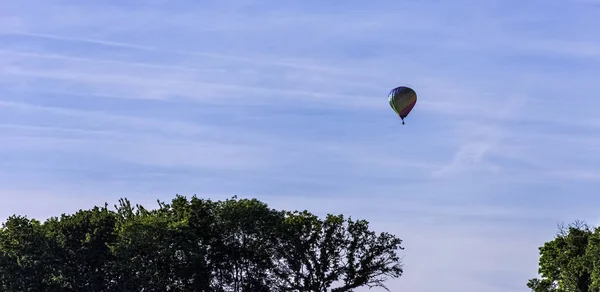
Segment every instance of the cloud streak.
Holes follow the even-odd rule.
[[[117,47],[136,50],[162,52],[160,53],[185,55],[199,57],[207,57],[213,59],[221,59],[240,62],[262,65],[267,64],[273,66],[291,67],[295,69],[302,69],[314,71],[322,71],[331,73],[348,74],[344,71],[336,70],[330,68],[315,66],[309,66],[300,64],[283,62],[270,61],[266,61],[262,58],[246,58],[219,54],[200,52],[192,52],[176,50],[168,50],[157,47],[137,45],[135,44],[109,41],[94,39],[74,37],[70,37],[48,34],[15,31],[1,32],[6,35],[11,35],[24,36],[62,41],[82,43],[87,43],[104,46]]]

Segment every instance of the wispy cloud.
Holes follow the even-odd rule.
[[[587,1],[470,1],[368,2],[352,1],[336,6],[312,1],[290,2],[228,1],[178,2],[154,1],[69,3],[61,1],[16,1],[0,3],[0,182],[3,186],[0,217],[16,212],[42,218],[116,200],[123,196],[148,205],[178,193],[223,198],[233,195],[256,196],[276,207],[313,210],[318,213],[341,212],[368,219],[377,229],[393,231],[406,241],[406,276],[390,284],[390,290],[431,291],[449,287],[469,291],[526,291],[526,279],[536,275],[537,246],[553,234],[556,221],[587,216],[596,220],[594,191],[598,186],[599,107],[598,65],[597,10]],[[420,100],[403,127],[389,107],[386,96],[390,89],[401,84],[416,88]],[[575,21],[556,22],[565,17]],[[424,281],[434,276],[440,281]]]

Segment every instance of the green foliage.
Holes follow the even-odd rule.
[[[539,268],[538,272],[541,276],[541,279],[530,279],[527,286],[535,292],[600,292],[600,228],[594,229],[582,222],[577,221],[569,226],[560,226],[559,231],[555,238],[551,241],[547,242],[539,249],[540,253]]]
[[[397,252],[402,249],[401,240],[388,233],[377,234],[370,230],[367,221],[331,215],[321,219],[307,211],[295,212],[274,210],[256,199],[232,199],[215,201],[177,196],[168,204],[160,202],[157,209],[150,210],[138,205],[133,207],[127,199],[121,199],[113,212],[105,206],[48,219],[44,223],[19,216],[10,216],[0,231],[0,291],[162,291],[268,292],[272,291],[333,292],[353,291],[359,287],[384,287],[387,279],[400,277],[403,272]]]

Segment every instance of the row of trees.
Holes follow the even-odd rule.
[[[398,255],[402,241],[393,235],[371,231],[366,221],[330,215],[322,219],[306,211],[301,212],[270,209],[266,204],[254,199],[233,199],[217,201],[176,196],[170,204],[159,202],[158,208],[149,210],[137,204],[134,208],[127,199],[121,199],[113,211],[107,205],[47,220],[43,222],[16,215],[9,217],[0,231],[0,291],[145,291],[161,292],[168,291],[275,291],[332,292],[353,291],[359,287],[385,287],[387,279],[400,277],[403,272]]]

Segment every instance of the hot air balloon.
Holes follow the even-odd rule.
[[[389,94],[389,103],[392,108],[398,115],[402,120],[402,124],[405,124],[404,120],[408,115],[416,104],[417,98],[416,92],[412,89],[408,87],[404,86],[400,86],[391,90]]]

